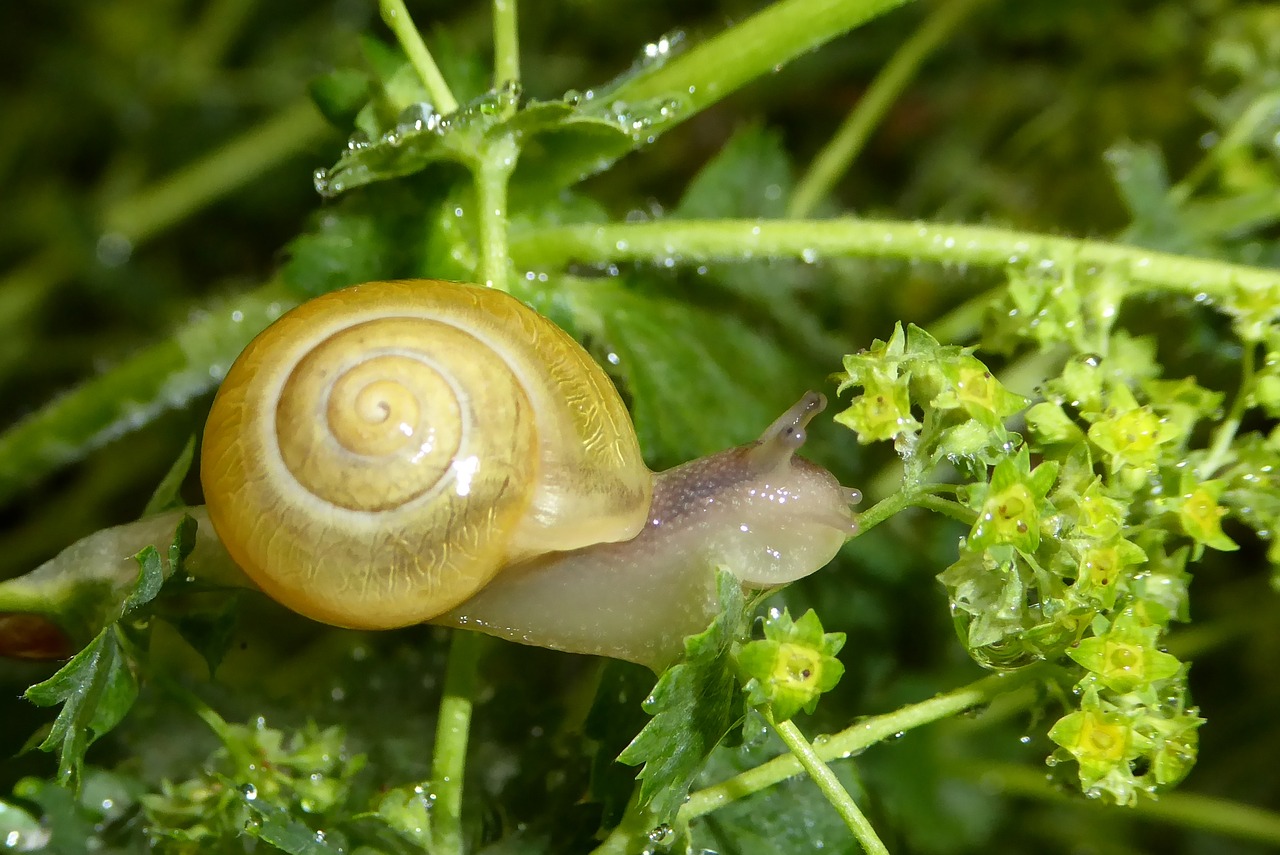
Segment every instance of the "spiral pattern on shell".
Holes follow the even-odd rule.
[[[644,524],[652,478],[644,466],[625,409],[607,377],[577,343],[548,321],[506,294],[474,286],[421,281],[372,283],[325,295],[295,308],[257,337],[231,368],[213,404],[203,441],[201,471],[211,521],[233,558],[269,595],[309,617],[344,626],[384,629],[427,620],[465,601],[510,562],[535,553],[629,538]]]

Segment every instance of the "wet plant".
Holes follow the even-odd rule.
[[[518,38],[516,4],[497,0],[481,40],[473,16],[426,28],[429,12],[382,0],[377,20],[353,21],[333,69],[309,80],[311,106],[292,104],[213,155],[95,213],[87,247],[65,259],[54,242],[4,279],[0,315],[16,333],[0,357],[0,380],[16,390],[35,324],[65,280],[94,275],[119,295],[124,274],[164,278],[134,252],[203,204],[276,168],[313,188],[263,284],[155,300],[179,308],[125,357],[12,422],[0,437],[0,499],[50,507],[14,516],[12,579],[0,584],[0,653],[62,664],[11,667],[31,737],[0,809],[0,839],[16,851],[551,852],[1027,851],[1058,832],[1080,847],[1111,835],[1131,846],[1192,852],[1209,834],[1274,846],[1280,839],[1274,778],[1242,773],[1277,760],[1265,650],[1275,643],[1280,389],[1280,19],[1267,8],[1162,4],[1163,42],[1120,10],[1006,10],[969,0],[917,7],[894,0],[782,0],[722,26],[658,35],[599,77],[564,79],[552,56]],[[718,617],[663,671],[515,647],[437,628],[361,633],[312,625],[255,593],[197,551],[192,433],[225,369],[256,332],[304,299],[367,280],[417,277],[477,281],[524,299],[588,347],[625,396],[648,462],[661,468],[751,437],[802,390],[823,384],[838,403],[834,424],[814,425],[814,454],[869,496],[857,533],[831,568],[782,591],[744,592],[727,566],[717,576]],[[855,67],[869,79],[842,125],[826,110],[819,144],[773,100],[781,120],[720,128],[724,115],[762,87],[833,88]],[[22,572],[106,521],[64,512],[103,494],[105,484],[147,490],[141,551],[123,556],[108,536],[88,537],[32,574]],[[984,97],[913,149],[909,167],[868,145],[912,118],[911,98],[937,106],[958,95],[934,61]],[[1092,47],[1095,66],[1023,69],[1022,84],[1054,90],[1053,107],[1022,115],[1017,46],[1047,28]],[[1202,71],[1171,89],[1178,119],[1145,116],[1153,101],[1136,82],[1100,92],[1084,70],[1115,72],[1102,32],[1159,87],[1193,55]],[[203,88],[249,4],[212,3],[187,47],[204,45]],[[1011,67],[990,71],[953,54],[976,44]],[[724,144],[700,160],[693,129],[716,129]],[[997,145],[991,128],[1013,115],[1021,130]],[[906,189],[887,190],[868,163],[891,169]],[[277,162],[312,146],[322,167]],[[698,166],[663,174],[665,151]],[[1139,128],[1169,148],[1124,141]]]

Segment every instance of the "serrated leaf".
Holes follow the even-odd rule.
[[[154,600],[166,579],[181,568],[182,563],[194,548],[197,525],[192,517],[183,515],[176,527],[172,540],[167,549],[168,568],[164,566],[159,552],[153,544],[145,547],[134,557],[139,565],[139,574],[134,585],[125,598],[120,615],[121,619],[129,616],[138,609]]]
[[[678,217],[689,219],[779,217],[784,215],[792,184],[790,165],[778,132],[752,125],[737,131],[691,181],[674,213]]]
[[[618,757],[619,762],[644,766],[638,776],[640,783],[639,801],[663,822],[675,815],[708,757],[743,714],[743,700],[735,673],[730,649],[744,628],[744,601],[739,581],[728,571],[718,573],[718,594],[722,610],[708,629],[685,640],[685,659],[665,670],[643,708],[654,717]]]
[[[562,282],[519,293],[593,349],[629,398],[637,434],[652,466],[667,466],[752,440],[807,389],[819,384],[823,378],[778,342],[728,312],[717,312],[657,294],[642,293],[613,281]]]
[[[593,102],[581,107],[562,101],[534,101],[518,109],[518,91],[500,88],[475,99],[446,117],[432,115],[417,123],[392,123],[363,116],[358,122],[369,140],[349,147],[316,184],[322,195],[335,196],[360,186],[417,173],[433,163],[444,161],[472,165],[486,140],[509,136],[525,145],[543,135],[579,136],[579,149],[583,142],[598,150],[601,158],[613,157],[657,133],[659,128],[676,118],[668,103],[660,100],[604,105]],[[544,142],[532,152],[539,183],[555,183],[545,175],[545,167],[553,167],[560,153],[555,142]],[[576,157],[588,156],[589,151],[574,151]]]
[[[147,546],[134,557],[139,565],[139,575],[135,585],[126,598],[122,607],[121,618],[127,617],[139,608],[154,599],[164,582],[164,573],[159,551],[153,546]]]
[[[447,183],[427,188],[420,182],[394,182],[380,185],[327,206],[314,219],[311,229],[290,242],[287,248],[288,257],[281,269],[282,279],[299,294],[315,296],[358,283],[409,274],[420,267],[421,237],[424,229],[433,226],[438,219],[432,203],[436,193],[443,195],[449,189]]]
[[[104,629],[95,639],[49,679],[29,688],[23,695],[37,706],[63,705],[40,749],[59,754],[58,781],[74,788],[78,788],[83,768],[85,751],[99,738],[115,727],[123,718],[137,697],[138,685],[120,641],[115,624]]]
[[[1155,146],[1127,143],[1114,146],[1106,152],[1106,159],[1111,169],[1112,177],[1131,216],[1131,222],[1123,238],[1127,242],[1165,251],[1192,253],[1202,248],[1183,222],[1181,213],[1168,196],[1169,180],[1162,153]]]
[[[778,133],[752,125],[738,130],[693,178],[673,215],[680,218],[775,218],[784,216],[793,185],[789,156]],[[705,280],[743,298],[772,325],[784,330],[788,338],[822,360],[835,360],[848,346],[825,330],[815,312],[804,304],[805,290],[815,279],[805,259],[769,259],[744,263],[706,265]]]
[[[289,855],[335,855],[345,852],[345,847],[330,844],[323,833],[315,831],[289,814],[285,809],[267,803],[262,798],[246,798],[243,802],[254,819],[246,823],[244,828],[247,835],[264,841]]]

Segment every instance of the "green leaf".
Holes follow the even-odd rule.
[[[327,206],[314,218],[310,230],[292,240],[287,247],[287,259],[281,269],[281,277],[293,290],[302,295],[315,296],[358,283],[409,274],[418,269],[423,231],[437,221],[431,202],[449,190],[447,184],[426,186],[417,181],[380,185]]]
[[[88,855],[95,850],[100,842],[94,828],[97,818],[89,814],[73,792],[52,782],[37,778],[27,777],[18,781],[14,788],[14,796],[40,806],[45,831],[42,837],[48,841],[44,848],[32,851],[45,851],[62,855]]]
[[[90,745],[117,725],[128,712],[137,696],[138,686],[127,655],[121,643],[117,627],[113,624],[106,628],[90,643],[49,679],[27,689],[23,696],[38,706],[63,705],[49,733],[39,746],[41,750],[59,753],[58,781],[74,789],[79,787],[84,763],[84,755]]]
[[[139,575],[135,585],[126,598],[122,606],[121,617],[126,617],[155,598],[164,582],[164,574],[159,552],[154,546],[147,546],[134,557],[139,565]]]
[[[741,218],[761,217],[776,218],[784,216],[792,184],[790,165],[779,132],[752,125],[738,130],[690,182],[673,214],[686,219]]]
[[[585,282],[575,281],[523,289],[518,293],[581,340],[586,340],[630,402],[637,435],[651,465],[665,467],[751,441],[814,382],[816,373],[773,338],[756,330],[732,313],[699,308],[674,298],[624,287],[614,280]]]
[[[675,815],[710,753],[743,715],[742,696],[734,670],[731,651],[744,626],[744,602],[739,581],[728,571],[718,573],[718,594],[722,610],[706,631],[685,640],[685,658],[662,674],[643,708],[654,717],[617,758],[628,765],[645,764],[638,777],[641,781],[639,799],[661,821],[668,821]]]
[[[1205,250],[1182,222],[1182,214],[1168,197],[1169,180],[1162,154],[1155,146],[1127,143],[1114,146],[1105,154],[1113,178],[1129,211],[1132,221],[1123,239],[1127,242],[1165,251],[1191,253]]]
[[[284,809],[268,803],[263,799],[246,795],[243,802],[252,817],[244,825],[245,834],[264,841],[289,855],[337,855],[346,851],[345,847],[329,842],[324,832],[312,829],[292,816]]]
[[[134,672],[136,664],[124,639],[122,625],[113,621],[106,625],[91,642],[50,678],[27,689],[23,696],[38,706],[63,705],[39,749],[59,753],[59,781],[75,789],[79,787],[85,752],[95,741],[118,725],[137,699],[138,685]],[[167,551],[169,563],[167,573],[157,548],[148,545],[135,556],[139,566],[138,576],[125,597],[118,620],[129,617],[154,600],[167,576],[179,568],[194,547],[196,522],[185,514],[179,522]]]
[[[133,587],[125,598],[120,615],[121,619],[128,617],[140,608],[154,600],[165,580],[180,570],[183,562],[195,546],[197,524],[193,518],[184,514],[176,527],[173,538],[167,550],[167,569],[162,563],[159,551],[152,545],[145,546],[135,557],[139,565],[139,574]]]

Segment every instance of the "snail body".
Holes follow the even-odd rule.
[[[467,627],[531,644],[657,664],[679,655],[679,640],[710,622],[715,564],[736,572],[747,586],[766,587],[791,581],[826,564],[854,529],[850,494],[826,471],[795,456],[809,420],[825,403],[811,392],[753,443],[653,475],[644,464],[625,407],[606,374],[569,335],[512,297],[487,288],[434,281],[368,283],[328,294],[297,307],[258,336],[231,367],[214,401],[202,443],[201,476],[212,526],[234,561],[269,595],[303,615],[338,626],[379,629],[430,621]]]

